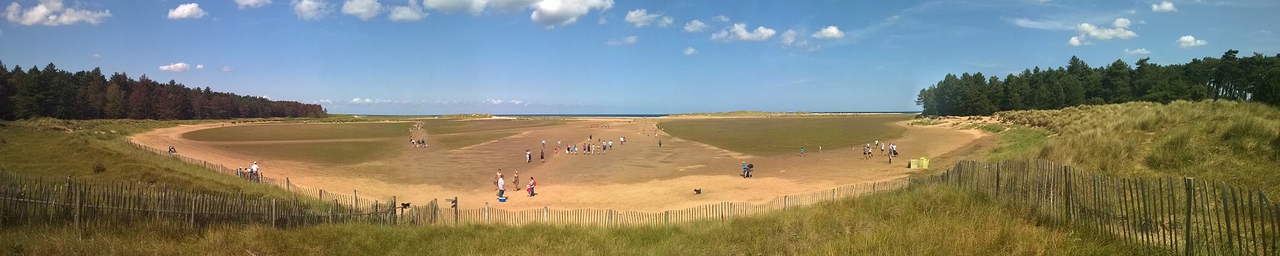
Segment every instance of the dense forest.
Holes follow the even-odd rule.
[[[1149,58],[1144,58],[1131,65],[1119,59],[1109,65],[1092,68],[1074,55],[1065,67],[1043,70],[1038,67],[1007,76],[1003,79],[997,76],[985,77],[982,73],[957,75],[949,74],[938,83],[920,91],[915,104],[923,106],[924,115],[988,115],[998,111],[1036,109],[1055,109],[1084,104],[1101,104],[1143,101],[1167,103],[1174,100],[1190,100],[1219,99],[1263,102],[1275,106],[1280,106],[1280,54],[1269,56],[1257,53],[1249,57],[1240,58],[1237,50],[1229,50],[1219,58],[1192,59],[1189,63],[1163,66],[1149,62]]]
[[[212,91],[208,88],[189,88],[172,80],[167,83],[161,83],[151,80],[144,75],[135,80],[122,73],[114,73],[108,79],[98,67],[90,71],[69,72],[57,69],[51,62],[42,70],[33,66],[25,72],[19,65],[10,70],[0,61],[0,119],[8,120],[45,117],[64,119],[154,119],[161,120],[184,119],[212,119],[278,117],[320,117],[326,115],[325,109],[316,104],[307,104],[291,101],[273,101],[265,98]]]

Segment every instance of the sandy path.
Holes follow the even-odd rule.
[[[519,129],[519,134],[461,149],[413,148],[405,142],[401,154],[376,162],[342,166],[333,166],[273,159],[259,159],[222,149],[218,143],[190,141],[181,138],[182,133],[223,126],[219,124],[188,125],[156,130],[131,137],[134,142],[158,148],[173,145],[187,156],[233,167],[249,165],[257,159],[266,174],[273,177],[289,177],[296,185],[345,194],[357,189],[361,196],[389,197],[395,195],[400,202],[424,203],[435,198],[460,197],[462,209],[484,207],[483,201],[502,209],[553,208],[590,208],[651,211],[672,210],[725,201],[763,202],[782,195],[793,194],[851,184],[895,179],[917,171],[905,168],[907,158],[934,157],[954,151],[986,135],[978,131],[936,127],[907,126],[902,138],[889,142],[897,143],[903,158],[891,165],[882,157],[864,161],[859,152],[846,147],[825,147],[822,153],[808,151],[805,157],[794,155],[754,157],[660,134],[656,137],[639,134],[642,128],[650,131],[660,118],[636,119],[581,119],[562,125]],[[614,140],[615,148],[606,155],[566,155],[552,151],[559,139],[562,145],[586,142],[589,134],[595,139]],[[500,167],[510,183],[513,172],[520,171],[520,186],[508,184],[509,202],[499,204],[494,198],[493,175]],[[738,175],[743,160],[756,165],[756,178],[744,179]],[[526,197],[523,188],[531,176],[539,180],[538,197]],[[546,162],[538,161],[543,138],[548,142],[545,151]],[[433,144],[426,131],[415,130],[405,136],[425,137]],[[525,163],[524,150],[533,152],[534,163]],[[702,188],[705,194],[693,195],[692,188]],[[620,143],[619,136],[626,136],[626,146]]]

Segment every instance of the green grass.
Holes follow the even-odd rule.
[[[456,149],[474,145],[518,134],[520,129],[540,127],[562,124],[569,121],[552,119],[492,119],[470,120],[440,119],[421,120],[425,130],[432,135],[431,139],[436,143],[430,146],[446,149]]]
[[[805,147],[808,152],[817,152],[819,146],[832,149],[843,148],[870,143],[876,140],[889,141],[900,137],[906,129],[891,123],[912,119],[910,115],[867,115],[863,116],[807,117],[690,119],[668,121],[658,124],[667,133],[683,139],[699,142],[737,152],[754,155],[797,154],[800,147]]]
[[[355,139],[401,137],[408,138],[409,130],[413,125],[409,123],[344,123],[342,124],[285,124],[247,125],[207,129],[185,133],[182,138],[198,141],[266,141],[291,140]]]
[[[540,119],[536,120],[522,119],[490,119],[468,120],[444,119],[430,119],[421,121],[425,130],[429,133],[434,135],[438,135],[462,133],[471,133],[528,128],[556,125],[565,123],[565,121],[559,120],[544,120]]]
[[[273,143],[218,146],[230,151],[255,156],[313,163],[336,165],[348,165],[380,160],[397,154],[397,144],[406,142],[396,139],[386,139],[374,141],[315,142],[299,143]]]
[[[998,161],[1020,159],[1024,159],[1028,154],[1043,147],[1047,140],[1048,132],[1043,129],[1022,127],[1014,127],[999,133],[999,143],[996,147],[992,149],[987,159],[993,161]]]
[[[142,225],[80,230],[64,227],[29,226],[0,230],[0,254],[68,255],[79,254],[317,255],[701,255],[1114,255],[1166,253],[1040,225],[1027,213],[976,193],[953,187],[927,186],[916,189],[831,202],[758,216],[666,226],[634,227],[593,227],[530,225],[517,227],[482,225],[455,227],[393,227],[358,224],[325,225],[286,229],[257,226],[224,227],[198,231],[164,226]]]
[[[1017,147],[998,154],[1003,158],[1045,159],[1081,168],[1124,176],[1187,176],[1199,179],[1220,181],[1264,190],[1267,194],[1280,194],[1280,175],[1274,174],[1280,159],[1280,110],[1263,104],[1231,101],[1206,101],[1198,102],[1176,101],[1168,104],[1138,102],[1122,104],[1074,107],[1060,110],[1002,112],[997,114],[1006,122],[1037,127],[1049,131],[1040,146]]]
[[[141,182],[151,184],[166,184],[186,190],[222,194],[233,194],[240,190],[250,196],[267,196],[285,198],[292,196],[289,192],[264,185],[248,183],[238,178],[218,173],[133,147],[121,140],[128,132],[157,127],[171,126],[178,122],[144,121],[134,121],[115,123],[100,121],[58,121],[71,125],[57,127],[79,127],[72,132],[49,125],[54,122],[47,120],[0,123],[0,167],[21,177],[43,178],[51,180],[59,180],[71,177],[81,180],[103,182]],[[96,172],[93,167],[99,163],[106,168],[101,172]]]

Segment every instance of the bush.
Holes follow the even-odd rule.
[[[101,162],[96,162],[92,167],[92,169],[95,174],[98,173],[102,173],[106,171],[106,165]]]

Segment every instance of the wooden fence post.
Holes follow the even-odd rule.
[[[1184,238],[1184,255],[1193,255],[1192,219],[1192,212],[1194,197],[1194,187],[1193,178],[1189,177],[1184,177],[1184,185],[1186,196],[1186,204]]]
[[[784,202],[784,206],[783,208],[784,210],[788,208],[788,204],[789,204],[788,200],[789,196],[788,195],[784,195],[783,202]]]
[[[489,223],[490,217],[490,212],[489,203],[487,202],[485,202],[485,206],[484,211],[485,209],[484,215],[484,219],[485,223]]]
[[[1072,222],[1072,186],[1070,177],[1070,168],[1064,166],[1062,171],[1063,177],[1062,175],[1064,187],[1063,191],[1065,208],[1064,206],[1064,215],[1067,223],[1069,226]]]
[[[80,229],[81,218],[81,214],[83,207],[83,197],[84,191],[80,189],[75,195],[75,205],[74,220],[76,229]]]
[[[189,223],[188,223],[190,228],[194,228],[195,226],[195,216],[196,214],[199,196],[198,196],[193,200],[192,200],[190,209],[191,209],[189,216]]]

